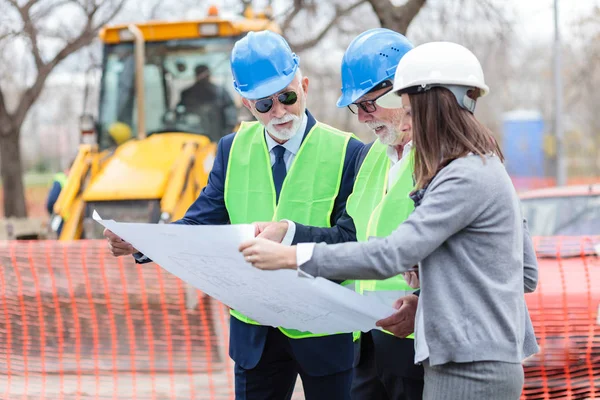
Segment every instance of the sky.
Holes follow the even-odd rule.
[[[524,39],[535,40],[554,40],[554,0],[522,0],[516,1],[514,6],[519,16],[518,23],[516,27],[517,31],[522,33]],[[561,40],[567,41],[573,34],[573,24],[580,18],[589,15],[590,11],[596,6],[600,7],[600,1],[596,0],[557,0],[559,11],[559,29],[561,36]]]

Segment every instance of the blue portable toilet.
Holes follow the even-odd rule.
[[[505,158],[505,165],[508,172],[514,182],[521,182],[520,186],[525,185],[529,187],[521,187],[521,189],[527,189],[531,187],[538,186],[534,183],[542,181],[546,177],[545,170],[544,136],[545,128],[542,113],[536,110],[515,110],[510,112],[505,113],[503,117],[503,144],[502,148]]]

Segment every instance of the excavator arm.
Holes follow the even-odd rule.
[[[213,155],[216,149],[216,145],[213,142],[203,146],[197,142],[190,141],[183,144],[181,152],[172,168],[164,194],[161,200],[161,213],[160,222],[164,223],[179,219],[184,215],[188,208],[198,196],[201,189],[206,185],[209,172],[212,166]]]
[[[59,239],[64,240],[71,240],[81,238],[81,220],[84,207],[84,203],[82,197],[82,189],[88,176],[90,171],[92,154],[95,150],[93,145],[81,145],[78,153],[69,172],[69,177],[54,206],[53,213],[51,220],[51,227],[52,231],[57,232],[61,224],[63,225]]]
[[[58,239],[61,240],[74,240],[82,238],[83,230],[82,226],[85,210],[85,202],[83,199],[83,193],[87,185],[97,174],[101,167],[102,160],[107,152],[99,153],[96,145],[81,144],[78,153],[70,169],[68,179],[57,200],[54,206],[50,224],[52,231],[56,233],[62,223],[62,229]]]

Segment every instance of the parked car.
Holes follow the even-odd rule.
[[[536,292],[525,295],[541,351],[525,361],[525,384],[523,394],[523,399],[600,399],[600,185],[585,185],[543,189],[531,191],[521,194],[522,208],[535,244],[539,268],[539,282]]]

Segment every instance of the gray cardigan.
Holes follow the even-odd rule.
[[[361,243],[346,243],[333,245],[317,244],[310,260],[301,266],[301,270],[312,275],[333,279],[383,279],[395,276],[419,263],[421,289],[420,302],[424,318],[424,330],[431,366],[451,362],[491,361],[518,362],[539,351],[524,298],[524,292],[534,291],[537,284],[537,264],[531,240],[522,219],[519,199],[501,161],[495,156],[486,157],[485,163],[479,156],[470,155],[454,161],[440,171],[427,188],[420,205],[390,236]]]

